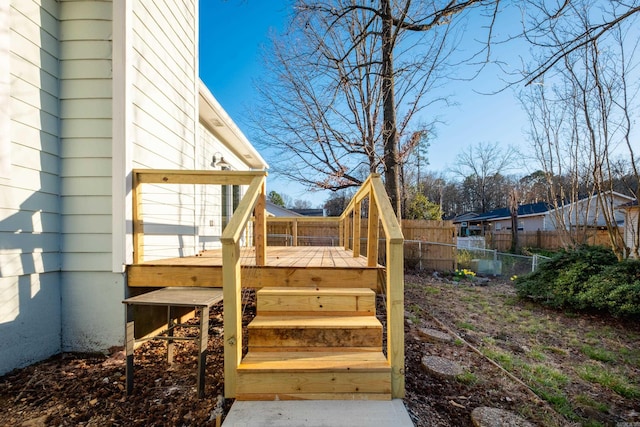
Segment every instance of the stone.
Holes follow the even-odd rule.
[[[451,336],[447,333],[435,329],[427,328],[419,328],[418,333],[421,337],[429,341],[436,342],[452,342],[453,340]]]
[[[471,418],[474,426],[479,427],[534,427],[534,425],[513,412],[497,408],[485,407],[476,407],[471,414]]]
[[[429,373],[443,379],[455,379],[459,375],[463,374],[464,372],[463,368],[457,363],[441,357],[435,356],[424,356],[422,359],[422,367]]]

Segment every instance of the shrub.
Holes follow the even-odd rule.
[[[516,279],[515,284],[519,296],[533,299],[555,308],[569,308],[581,310],[594,310],[606,311],[617,316],[629,316],[640,315],[640,261],[632,260],[618,262],[612,250],[602,247],[590,247],[584,246],[572,251],[563,251],[544,263],[534,272]]]
[[[626,260],[614,265],[605,267],[598,275],[590,278],[587,283],[587,288],[580,296],[582,303],[585,307],[592,307],[599,310],[606,311],[617,316],[636,316],[640,315],[640,260]]]

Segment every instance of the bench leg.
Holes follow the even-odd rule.
[[[198,340],[198,349],[199,353],[198,360],[198,367],[197,386],[199,399],[204,397],[205,378],[206,362],[208,339],[209,313],[209,307],[201,307],[200,312],[200,328]]]
[[[135,340],[134,333],[134,314],[133,316],[134,307],[130,304],[126,304],[125,325],[125,341],[126,363],[126,391],[129,396],[133,390],[134,374],[134,344]]]
[[[174,351],[174,340],[170,339],[174,336],[174,328],[177,323],[175,317],[174,312],[174,308],[171,306],[167,306],[167,328],[168,326],[167,334],[169,339],[167,341],[167,362],[169,365],[173,365]]]

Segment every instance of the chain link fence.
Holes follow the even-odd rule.
[[[439,243],[416,240],[405,240],[404,244],[405,264],[405,269],[442,271],[453,271],[457,269],[468,269],[480,275],[510,277],[524,274],[534,271],[540,263],[550,258],[539,255],[527,256],[507,253],[472,246],[462,247],[451,244]],[[339,246],[339,238],[336,236],[297,236],[297,246]],[[293,236],[289,234],[268,234],[268,246],[293,246]],[[379,263],[385,265],[385,239],[379,239]],[[362,238],[361,243],[361,253],[366,255],[366,239]]]

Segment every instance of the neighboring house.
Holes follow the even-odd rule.
[[[294,211],[275,204],[271,202],[267,201],[266,204],[266,208],[268,216],[275,217],[302,217],[302,215]]]
[[[136,168],[175,169],[265,169],[267,165],[198,78],[198,0],[176,2],[11,0],[0,2],[0,141],[0,341],[0,374],[63,351],[100,351],[123,343],[124,318],[121,300],[127,295],[124,267],[132,261],[131,216],[131,171]],[[219,235],[243,189],[223,186],[202,190],[189,186],[168,190],[158,186],[146,196],[162,205],[147,228],[146,253],[149,258],[194,254],[201,249],[218,246]],[[178,242],[163,237],[167,229],[180,230]]]
[[[459,236],[471,236],[484,235],[485,232],[490,231],[510,230],[512,226],[511,221],[510,208],[500,208],[482,214],[468,213],[456,217],[453,221],[457,228]],[[545,216],[549,211],[549,205],[543,202],[523,205],[518,206],[518,230],[523,231],[534,231],[545,228]]]
[[[630,257],[634,258],[638,258],[638,252],[640,249],[640,207],[637,200],[619,206],[619,208],[624,214],[624,240]]]
[[[295,208],[297,209],[290,209],[293,211],[303,216],[312,217],[324,217],[324,209],[320,208],[299,209]]]
[[[596,196],[590,196],[573,203],[566,204],[555,210],[553,206],[545,202],[522,205],[518,206],[518,231],[552,231],[562,227],[562,223],[558,219],[564,217],[564,223],[566,227],[602,227],[606,226],[602,208]],[[454,219],[454,223],[459,230],[459,235],[482,235],[486,232],[512,230],[511,217],[509,208],[501,208],[481,214],[461,216]],[[614,206],[612,214],[617,224],[622,224],[624,213],[619,211],[618,207],[633,200],[633,198],[616,192],[606,192],[605,199]]]
[[[517,215],[518,231],[526,231],[549,230],[549,218],[550,206],[544,202],[538,202],[530,204],[519,205]],[[495,231],[512,230],[512,225],[511,216],[509,208],[501,208],[480,215],[473,219],[474,222],[481,224],[480,228],[486,231]]]

